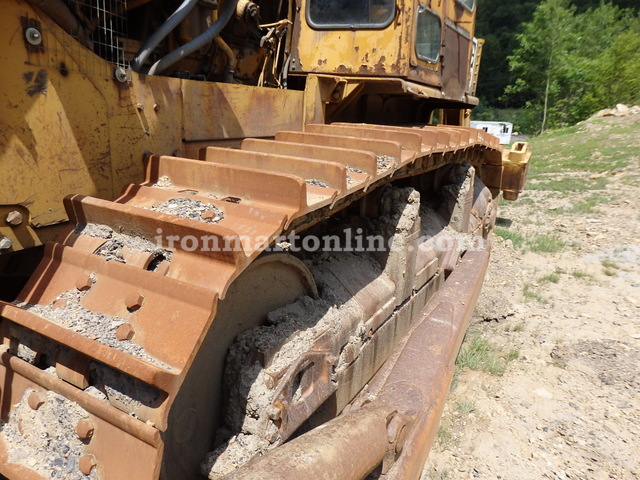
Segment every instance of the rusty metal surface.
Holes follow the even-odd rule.
[[[75,40],[53,22],[24,2],[7,2],[0,18],[0,43],[5,47],[1,50],[0,93],[0,169],[4,173],[0,193],[0,215],[19,208],[24,216],[22,225],[8,227],[0,217],[0,237],[11,239],[13,251],[43,244],[59,232],[45,231],[42,227],[61,223],[68,219],[60,200],[70,192],[110,199],[115,197],[126,184],[139,180],[144,170],[143,157],[147,151],[160,155],[180,154],[189,149],[187,141],[237,139],[253,136],[273,136],[277,130],[302,128],[305,92],[211,83],[157,76],[144,76],[130,71],[131,81],[122,83],[113,80],[113,65],[88,51],[79,51]],[[39,24],[44,40],[42,50],[25,49],[21,16]],[[93,70],[94,66],[106,75],[98,77],[79,73]],[[285,103],[289,108],[278,108]]]
[[[255,460],[245,467],[225,477],[225,480],[261,480],[267,478],[275,480],[284,480],[306,478],[320,478],[330,480],[360,480],[373,470],[382,459],[387,451],[388,446],[387,425],[394,412],[392,407],[377,404],[376,408],[367,407],[335,419]]]
[[[333,478],[343,480],[361,480],[380,465],[381,478],[404,480],[419,479],[436,430],[454,369],[456,357],[481,288],[489,257],[489,249],[467,253],[459,265],[417,316],[415,323],[404,340],[395,348],[390,359],[376,375],[347,412],[259,458],[224,478],[228,480],[322,478]],[[418,368],[427,364],[430,368]]]
[[[144,183],[129,185],[114,202],[78,195],[65,198],[66,213],[73,223],[57,243],[48,244],[40,266],[18,298],[19,305],[3,304],[0,310],[0,335],[8,349],[2,356],[1,375],[24,378],[4,401],[3,419],[28,388],[43,388],[60,393],[85,409],[98,426],[85,450],[84,467],[92,465],[108,479],[118,478],[125,469],[141,473],[139,478],[157,478],[164,454],[191,460],[191,466],[164,464],[173,477],[189,475],[208,445],[198,438],[211,438],[216,425],[210,411],[220,407],[215,397],[192,406],[185,393],[200,391],[195,374],[223,364],[225,349],[214,355],[221,327],[227,314],[215,315],[235,279],[250,267],[259,254],[292,224],[345,205],[363,196],[366,189],[378,187],[392,179],[415,175],[464,160],[482,168],[494,167],[502,171],[502,154],[491,138],[467,128],[401,128],[360,125],[309,125],[309,130],[323,133],[280,132],[274,142],[246,140],[241,150],[210,148],[203,151],[204,161],[168,156],[148,156]],[[418,297],[423,302],[439,283],[423,284],[439,270],[437,258],[427,255],[411,268],[411,281],[397,277],[367,280],[365,285],[347,269],[337,274],[345,285],[353,285],[356,300],[362,303],[371,330],[376,332],[375,349],[368,353],[370,369],[344,371],[356,392],[391,353],[389,348],[409,326],[419,304],[412,301],[398,312],[398,329],[381,323],[412,289],[424,289]],[[314,348],[316,356],[289,371],[274,405],[281,413],[281,434],[286,438],[336,390],[330,379],[337,341],[324,336]],[[28,305],[65,309],[69,292],[77,296],[79,307],[117,321],[110,326],[113,340],[142,350],[144,357],[121,349],[97,335],[73,331],[29,309]],[[153,392],[155,400],[133,406],[99,401],[82,391],[91,381],[95,365]],[[50,358],[56,374],[42,370],[15,356],[22,340]],[[195,216],[184,218],[159,208],[176,200],[204,205]],[[119,261],[100,253],[118,235],[144,243],[124,244]],[[292,385],[299,372],[310,369],[307,381],[315,385],[300,399],[292,399]],[[152,268],[154,254],[139,245],[150,245],[166,253],[156,269]],[[126,446],[127,454],[117,461],[120,450],[107,448],[113,440]],[[227,248],[201,249],[203,237]],[[0,472],[7,474],[23,468],[7,463],[0,465]],[[304,283],[303,267],[295,269],[296,283]],[[224,332],[230,342],[240,330]],[[415,231],[405,245],[415,247]],[[353,472],[371,467],[370,460]],[[387,163],[379,169],[381,155]],[[221,214],[213,219],[212,209]],[[191,394],[197,404],[198,393]]]
[[[503,172],[501,185],[500,187],[503,192],[503,197],[507,200],[516,200],[519,194],[523,191],[527,175],[531,153],[526,142],[516,142],[509,151],[503,162]]]
[[[315,29],[305,21],[307,2],[302,2],[300,14],[295,22],[292,56],[292,72],[340,75],[344,77],[360,76],[363,83],[375,83],[387,76],[390,84],[399,78],[408,79],[415,87],[407,86],[417,96],[423,96],[427,92],[419,93],[421,86],[427,86],[434,90],[427,96],[474,104],[473,92],[467,79],[471,55],[471,43],[475,28],[475,13],[466,9],[457,0],[446,0],[442,2],[432,2],[427,6],[417,0],[396,3],[396,16],[389,26],[378,29]],[[416,12],[425,8],[440,18],[442,26],[441,50],[437,60],[432,62],[418,58],[416,54],[415,34],[417,21]],[[378,77],[377,81],[369,77]]]
[[[54,397],[81,410],[82,419],[64,427],[79,441],[73,475],[95,474],[102,480],[200,478],[198,468],[220,425],[222,403],[221,378],[228,348],[239,334],[264,322],[265,314],[302,296],[317,297],[318,290],[305,263],[284,254],[263,254],[281,235],[306,229],[361,199],[364,213],[386,183],[469,162],[495,195],[502,189],[506,198],[516,197],[524,184],[529,153],[522,145],[505,154],[495,138],[477,130],[454,126],[395,127],[367,124],[323,123],[356,104],[361,95],[397,96],[422,102],[455,100],[457,107],[478,103],[465,88],[469,48],[450,49],[465,28],[472,36],[474,16],[451,0],[432,5],[446,26],[444,62],[428,63],[415,57],[413,38],[416,1],[399,4],[397,15],[386,29],[313,32],[305,22],[305,1],[293,31],[291,74],[306,73],[304,90],[270,89],[127,73],[117,82],[112,65],[83,47],[28,2],[8,2],[0,19],[3,69],[0,73],[0,167],[4,174],[0,205],[0,254],[45,244],[43,260],[14,303],[0,302],[0,415],[4,427],[20,409],[42,413]],[[343,320],[338,332],[324,332],[299,359],[277,373],[277,391],[269,406],[278,418],[278,433],[285,441],[330,398],[338,412],[347,406],[381,367],[365,398],[348,407],[348,413],[274,451],[232,478],[363,478],[380,464],[383,476],[414,479],[435,431],[452,361],[483,272],[481,259],[469,253],[458,266],[458,249],[446,255],[429,245],[418,245],[418,227],[403,236],[399,251],[388,257],[389,270],[380,275],[347,260],[329,271],[359,305],[358,315]],[[42,479],[38,464],[28,469],[16,459],[7,427],[0,438],[0,473],[12,479]],[[473,204],[475,218],[464,219],[473,233],[481,236],[495,217],[489,193]],[[361,320],[371,341],[365,349],[342,348]],[[23,27],[28,24],[40,29],[44,42],[36,47],[25,43]],[[415,376],[411,368],[416,360],[443,366]],[[437,293],[448,270],[454,270],[441,293]],[[347,362],[336,368],[340,354]],[[275,137],[275,141],[245,137]]]

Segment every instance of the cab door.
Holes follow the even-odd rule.
[[[446,97],[457,100],[464,100],[466,87],[468,82],[471,49],[474,33],[476,0],[448,0],[446,5],[447,9],[444,25],[443,45],[441,63],[443,89]]]

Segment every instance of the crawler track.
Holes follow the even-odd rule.
[[[200,160],[156,155],[146,159],[146,178],[142,183],[128,186],[120,197],[113,201],[72,195],[64,200],[71,226],[60,242],[47,244],[44,258],[15,303],[0,303],[0,331],[4,346],[0,360],[0,380],[13,388],[2,390],[2,414],[11,411],[13,419],[46,411],[48,403],[68,401],[81,411],[66,424],[47,434],[58,439],[67,428],[80,440],[71,452],[80,458],[77,464],[33,465],[11,434],[11,421],[3,426],[4,439],[0,445],[0,472],[10,478],[45,478],[55,471],[76,469],[65,478],[77,478],[77,469],[96,478],[158,479],[167,442],[189,451],[189,443],[181,444],[184,430],[199,428],[188,408],[171,413],[189,372],[204,348],[207,333],[215,322],[218,305],[234,282],[279,236],[306,229],[391,180],[419,175],[449,164],[468,163],[495,194],[501,187],[503,156],[496,138],[475,129],[460,127],[411,128],[337,124],[333,125],[308,125],[305,132],[279,132],[273,140],[245,139],[240,150],[209,147],[202,150]]]

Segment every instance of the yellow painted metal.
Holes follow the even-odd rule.
[[[527,142],[516,142],[508,152],[506,158],[503,158],[503,170],[501,188],[503,192],[503,197],[507,200],[516,200],[521,192],[523,191],[527,176],[530,159],[532,153]]]
[[[409,59],[406,55],[413,12],[413,7],[410,2],[399,2],[395,18],[388,27],[381,29],[365,30],[361,29],[351,30],[314,30],[306,23],[306,14],[307,2],[303,1],[299,3],[301,9],[296,21],[292,51],[292,70],[301,72],[324,73],[333,73],[347,75],[372,75],[376,76],[389,75],[398,76],[406,75],[409,65]]]
[[[416,0],[397,3],[396,18],[384,29],[320,30],[312,28],[306,21],[306,2],[301,2],[301,9],[295,27],[292,51],[292,70],[302,73],[335,74],[344,77],[366,77],[367,83],[380,82],[387,79],[395,84],[402,79],[411,85],[404,92],[427,98],[448,99],[474,105],[478,103],[469,90],[465,88],[475,24],[474,13],[455,0],[431,1]],[[417,11],[424,7],[442,20],[442,43],[445,48],[445,34],[456,40],[450,49],[442,48],[440,59],[434,63],[417,58],[415,44],[417,21]],[[459,45],[467,43],[468,47],[459,52]],[[460,71],[466,74],[461,79]],[[424,88],[430,89],[426,95]]]
[[[415,13],[411,19],[410,37],[412,41],[407,45],[408,47],[406,54],[410,59],[410,68],[406,76],[411,79],[417,82],[439,87],[442,85],[441,75],[442,71],[442,66],[441,57],[435,62],[426,61],[418,58],[416,51],[414,40],[416,36],[417,24],[417,16]],[[447,12],[449,6],[454,0],[423,2],[425,1],[416,0],[413,7],[418,11],[421,7],[426,9],[440,18],[443,28]]]
[[[67,221],[61,198],[73,192],[103,198],[114,198],[126,185],[142,178],[144,155],[149,152],[159,154],[182,154],[187,141],[221,140],[251,136],[261,137],[274,135],[277,130],[302,129],[304,92],[201,82],[165,77],[150,77],[129,72],[129,81],[119,82],[114,77],[114,65],[86,50],[52,21],[24,2],[5,2],[0,20],[0,62],[4,66],[0,71],[0,205],[10,209],[17,205],[26,209],[25,233],[18,239],[14,230],[0,221],[0,235],[12,239],[13,247],[9,251],[39,245],[51,236],[41,228]],[[43,43],[35,49],[24,40],[26,24],[39,28]],[[312,115],[310,119],[318,122],[318,116]]]
[[[257,137],[265,137],[274,135],[276,131],[294,128],[299,130],[302,126],[301,114],[303,110],[303,102],[304,92],[300,91],[262,88],[243,85],[188,81],[183,81],[182,87],[183,109],[183,123],[182,127],[183,137],[187,141],[215,139]]]

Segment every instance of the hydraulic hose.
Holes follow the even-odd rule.
[[[185,0],[175,11],[147,40],[137,53],[131,63],[132,70],[136,72],[140,71],[144,63],[152,52],[165,37],[178,26],[196,5],[199,0]]]
[[[186,44],[168,54],[152,66],[148,73],[150,75],[160,74],[172,65],[178,61],[209,43],[218,35],[230,20],[235,12],[238,0],[227,0],[223,8],[220,12],[218,20],[200,35]]]

